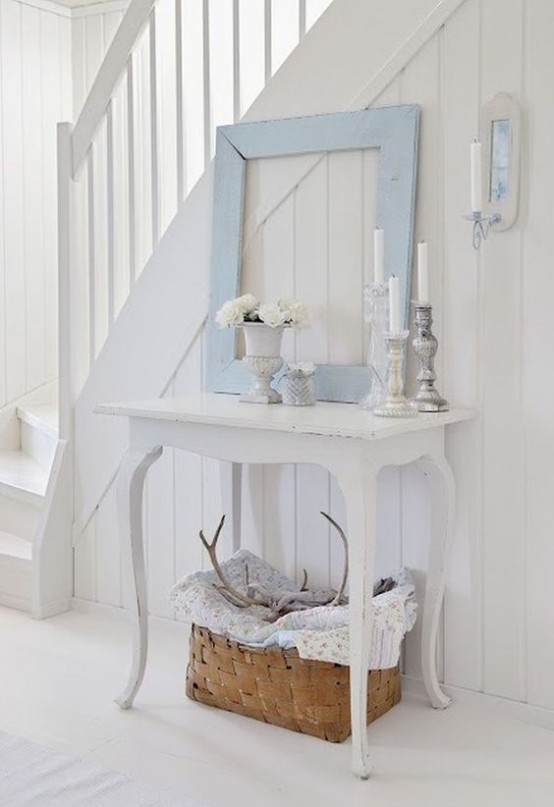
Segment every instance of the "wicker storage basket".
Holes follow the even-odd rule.
[[[343,742],[350,735],[350,708],[349,667],[320,661],[301,659],[295,649],[283,650],[276,648],[261,649],[243,646],[211,632],[206,628],[193,625],[190,640],[190,654],[186,678],[186,694],[190,699],[333,742]],[[368,677],[367,723],[371,722],[392,708],[401,698],[399,668],[370,671]]]

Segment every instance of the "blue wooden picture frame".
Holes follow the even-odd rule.
[[[242,228],[246,164],[248,159],[375,148],[380,150],[377,197],[377,226],[385,230],[385,276],[396,275],[400,278],[402,311],[408,324],[420,109],[416,104],[392,107],[375,108],[352,112],[224,126],[218,128],[216,138],[211,280],[207,346],[207,388],[212,392],[241,393],[249,387],[248,371],[236,356],[237,333],[235,328],[219,329],[215,323],[215,314],[225,301],[240,294],[242,254]],[[319,400],[358,402],[368,390],[370,377],[368,367],[361,365],[318,365],[316,372],[316,393]]]

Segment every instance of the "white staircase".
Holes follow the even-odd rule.
[[[237,121],[258,91],[261,95],[245,115],[251,121],[369,106],[463,0],[389,0],[384,17],[374,24],[384,5],[374,0],[335,0],[305,38],[308,17],[316,20],[331,0],[297,0],[287,13],[283,2],[264,0],[251,5],[262,43],[253,43],[239,0],[224,4],[203,0],[131,0],[76,122],[58,125],[59,387],[60,435],[53,398],[20,401],[8,415],[0,411],[0,541],[0,602],[30,611],[41,618],[67,609],[72,595],[72,540],[80,540],[112,482],[128,440],[123,424],[93,414],[99,402],[163,395],[202,328],[208,306],[212,187],[211,159],[216,125]],[[266,207],[256,210],[245,224],[245,240],[311,169],[311,157],[279,169],[279,188]],[[276,21],[286,13],[292,35],[283,62],[274,78]],[[213,73],[227,76],[223,101],[214,90]],[[187,101],[196,64],[201,97]],[[249,52],[262,53],[261,70],[251,70]],[[191,171],[189,152],[197,155],[199,164]],[[230,16],[215,20],[225,5]]]
[[[58,414],[51,390],[45,389],[40,394],[28,397],[4,413],[4,435],[3,448],[0,452],[0,604],[32,612],[36,605],[36,594],[34,587],[37,548],[41,519],[47,504],[48,485],[58,442]]]

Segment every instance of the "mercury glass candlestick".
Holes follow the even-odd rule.
[[[417,378],[419,385],[418,391],[412,400],[419,412],[439,412],[448,411],[450,405],[439,393],[435,388],[436,374],[434,368],[434,360],[438,347],[438,342],[432,331],[432,305],[421,302],[415,302],[415,322],[417,329],[417,334],[412,343],[419,362],[419,371]]]
[[[364,288],[364,320],[369,323],[371,328],[367,356],[367,364],[371,373],[371,386],[369,391],[359,404],[362,408],[370,411],[383,402],[386,395],[386,378],[388,362],[385,340],[385,334],[387,330],[389,314],[388,307],[388,286],[384,282],[373,284],[367,284]]]
[[[373,410],[374,415],[381,417],[403,418],[416,416],[418,411],[411,401],[407,400],[404,394],[404,385],[402,369],[404,351],[409,331],[401,331],[397,333],[386,333],[385,340],[388,356],[387,392],[385,400]]]

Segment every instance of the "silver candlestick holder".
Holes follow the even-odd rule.
[[[373,414],[380,417],[406,418],[416,416],[418,411],[412,402],[406,399],[404,394],[403,367],[403,360],[405,345],[410,331],[403,331],[396,333],[388,333],[384,335],[388,356],[387,393],[385,400],[373,409]]]
[[[412,400],[419,412],[441,412],[448,411],[450,405],[439,393],[435,388],[436,374],[434,367],[434,360],[438,347],[438,342],[432,331],[432,305],[423,303],[415,303],[415,322],[417,329],[417,334],[412,343],[419,362],[419,371],[417,378],[419,385],[418,391]]]

